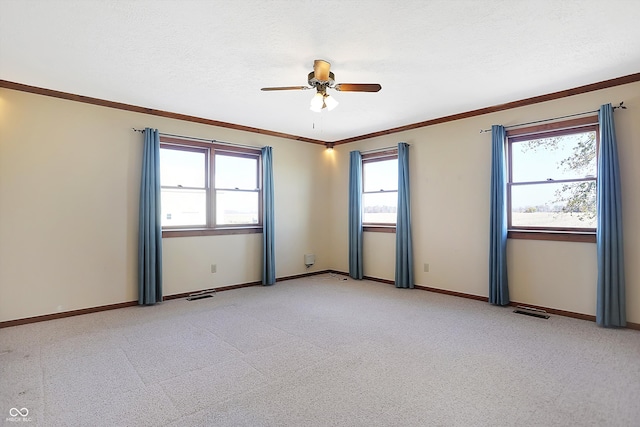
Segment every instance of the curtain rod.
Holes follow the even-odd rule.
[[[579,113],[552,118],[535,121],[524,123],[508,126],[505,127],[505,129],[533,124],[540,123],[566,118],[578,116],[595,113],[599,112],[599,110],[593,110],[595,111],[590,111]],[[613,107],[613,109],[626,109],[627,107],[623,105],[624,101],[621,101],[618,106]],[[480,133],[491,132],[491,129],[485,129],[480,131]]]
[[[206,142],[224,145],[236,147],[242,147],[244,148],[259,149],[263,147],[259,146],[253,146],[227,142],[213,139],[209,139],[194,137],[178,135],[165,133],[160,132],[159,135],[163,136],[180,138],[183,139],[198,141]],[[133,131],[143,133],[145,129],[139,129],[133,128],[132,127]]]
[[[359,152],[362,154],[367,154],[384,151],[393,149],[397,149],[397,145],[395,146],[386,147],[374,149],[363,151]],[[410,144],[406,144],[409,145],[410,147]]]

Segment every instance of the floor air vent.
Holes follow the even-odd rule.
[[[517,306],[513,313],[515,313],[527,315],[540,318],[549,319],[550,315],[544,310],[523,306]]]
[[[197,300],[206,298],[210,298],[214,296],[216,291],[213,289],[209,290],[205,290],[198,292],[190,294],[186,299],[189,301]]]

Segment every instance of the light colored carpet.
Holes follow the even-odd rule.
[[[28,425],[10,419],[10,408],[28,408],[29,425],[58,426],[478,426],[639,426],[640,418],[640,331],[601,329],[593,323],[554,315],[547,321],[513,313],[511,308],[494,307],[486,303],[417,290],[400,290],[388,285],[366,281],[343,280],[341,276],[323,275],[277,283],[271,287],[253,287],[218,293],[212,298],[195,301],[173,300],[151,307],[133,307],[0,330],[0,421],[8,425]]]

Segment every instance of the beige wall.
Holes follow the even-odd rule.
[[[329,205],[329,185],[323,146],[163,118],[2,89],[0,93],[0,321],[22,318],[137,300],[137,264],[138,200],[143,137],[131,128],[155,127],[162,132],[215,139],[249,145],[273,147],[276,215],[276,276],[281,277],[331,268],[327,255],[329,219],[323,212]],[[163,239],[164,295],[260,280],[261,234]],[[306,253],[316,253],[316,264],[307,271],[302,257]],[[217,264],[217,274],[210,273],[210,264]]]
[[[460,120],[338,146],[336,150],[336,168],[331,182],[334,201],[333,216],[334,220],[332,246],[335,250],[332,265],[337,270],[348,271],[347,233],[348,177],[349,151],[395,146],[400,140],[410,144],[410,162],[415,278],[416,284],[482,296],[488,296],[488,243],[490,166],[491,158],[491,133],[479,133],[493,124],[511,125],[598,109],[601,104],[624,101],[628,110],[616,110],[615,118],[619,149],[622,185],[627,287],[627,320],[640,324],[640,180],[640,82],[617,87],[496,113]],[[595,315],[596,261],[596,245],[586,243],[529,241],[509,239],[507,248],[510,291],[513,301],[591,315]],[[364,233],[364,275],[393,280],[395,245],[394,236],[377,233]],[[424,263],[429,263],[429,272],[424,272]]]
[[[162,132],[223,140],[249,145],[273,147],[276,206],[276,262],[277,278],[326,269],[347,271],[348,151],[394,146],[401,140],[411,144],[411,185],[416,284],[482,296],[487,296],[487,280],[490,155],[490,134],[478,132],[497,123],[509,125],[595,109],[604,103],[624,100],[629,109],[615,112],[623,186],[628,321],[640,323],[640,212],[640,137],[640,82],[591,93],[343,145],[328,153],[323,146],[106,108],[8,90],[0,90],[0,321],[15,319],[136,300],[138,205],[142,138],[130,128],[156,127]],[[508,244],[510,290],[514,301],[595,315],[595,244],[510,240]],[[163,239],[165,295],[260,280],[261,234]],[[395,234],[365,233],[365,275],[394,280]],[[303,262],[304,253],[316,253],[316,264],[307,271]],[[217,264],[217,274],[210,273],[210,264]],[[423,272],[423,263],[429,263],[430,272]]]

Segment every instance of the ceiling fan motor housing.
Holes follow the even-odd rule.
[[[333,87],[335,81],[335,77],[333,72],[329,72],[328,80],[325,81],[319,80],[315,77],[315,72],[311,71],[308,75],[308,82],[310,86],[315,87],[319,91],[324,91],[328,87]]]

